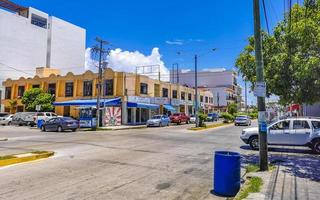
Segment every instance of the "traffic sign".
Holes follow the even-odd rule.
[[[36,111],[40,111],[41,109],[41,105],[36,105]]]
[[[254,95],[258,97],[266,97],[266,83],[264,82],[256,82],[255,85],[254,91]]]

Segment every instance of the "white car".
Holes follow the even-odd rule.
[[[0,125],[4,125],[3,126],[7,125],[11,125],[12,120],[13,116],[14,115],[9,114],[7,115],[6,115],[2,117],[0,117]]]
[[[35,114],[33,118],[35,123],[37,123],[38,120],[48,121],[50,119],[58,117],[58,115],[52,112],[39,112],[35,113]]]
[[[195,115],[190,115],[190,123],[196,123],[196,119]]]
[[[250,126],[251,125],[251,121],[250,117],[245,115],[240,115],[242,116],[238,116],[236,117],[234,122],[235,126],[242,125]]]
[[[315,152],[320,154],[320,119],[314,118],[309,118],[306,117],[302,118],[291,118],[279,120],[270,124],[267,128],[267,136],[268,144],[271,145],[294,146],[305,146],[310,148]],[[253,127],[249,128],[243,130],[240,137],[244,143],[249,144],[252,149],[259,149],[258,131],[258,127]]]

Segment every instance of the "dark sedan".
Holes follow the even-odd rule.
[[[71,130],[74,132],[76,131],[79,126],[79,122],[70,117],[56,117],[58,118],[53,118],[45,122],[44,123],[41,127],[41,130],[44,131],[55,131],[62,132],[66,130]]]

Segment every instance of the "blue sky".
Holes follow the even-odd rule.
[[[98,36],[111,42],[114,48],[119,48],[130,51],[138,51],[148,56],[154,47],[158,47],[162,56],[162,59],[167,67],[171,67],[172,63],[179,62],[179,64],[185,68],[189,68],[193,67],[193,55],[196,53],[200,55],[199,60],[199,68],[223,67],[229,69],[233,68],[235,60],[237,56],[246,44],[246,38],[253,34],[253,29],[252,0],[220,1],[222,0],[160,0],[156,1],[144,0],[109,0],[105,1],[99,0],[56,0],[52,1],[46,0],[15,0],[14,2],[26,6],[30,6],[80,26],[87,30],[87,47],[94,45],[94,38]],[[277,0],[266,0],[266,4],[270,27],[272,27],[283,17],[283,1]],[[265,22],[262,16],[262,25],[265,29]],[[218,48],[214,53],[209,51],[213,48]],[[182,52],[179,56],[175,52]]]

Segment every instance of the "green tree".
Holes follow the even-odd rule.
[[[17,107],[18,102],[17,101],[16,99],[11,99],[13,100],[9,100],[10,108],[10,110],[13,114],[14,113]]]
[[[237,112],[237,104],[235,103],[230,103],[227,107],[227,112],[232,115],[236,114]]]
[[[52,111],[54,108],[52,104],[53,102],[53,96],[50,94],[46,93],[42,90],[38,88],[34,88],[25,92],[22,98],[22,102],[25,106],[26,111],[27,111],[31,112],[36,111],[36,105],[40,105],[41,107],[41,111]]]
[[[295,103],[306,103],[311,104],[320,101],[320,71],[320,0],[312,1],[307,0],[304,6],[296,4],[293,6],[290,18],[290,12],[285,14],[284,20],[280,21],[274,29],[273,33],[269,35],[264,32],[262,33],[263,51],[263,58],[265,70],[265,80],[267,83],[267,95],[275,94],[280,97],[280,103],[284,104]],[[256,81],[256,69],[254,53],[254,37],[249,37],[248,44],[240,54],[236,61],[236,66],[242,75],[254,85]]]

